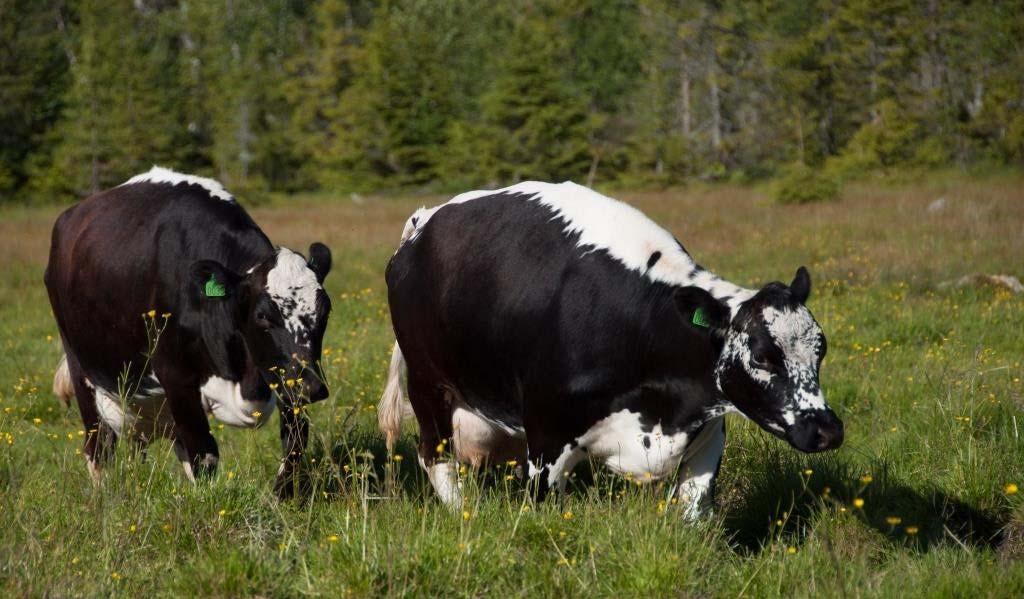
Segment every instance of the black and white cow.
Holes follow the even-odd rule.
[[[574,465],[587,455],[639,481],[660,479],[682,469],[676,492],[693,518],[707,510],[724,445],[724,413],[737,410],[803,452],[836,449],[843,441],[843,424],[826,404],[817,378],[826,350],[825,337],[805,304],[810,291],[809,275],[802,266],[790,286],[775,282],[755,291],[728,282],[699,266],[674,237],[634,208],[575,184],[526,182],[505,189],[464,193],[441,206],[416,212],[407,222],[401,244],[386,269],[390,308],[397,341],[378,417],[390,447],[398,434],[404,407],[401,376],[406,369],[409,399],[420,429],[419,458],[442,501],[455,506],[460,500],[456,471],[446,456],[452,447],[457,460],[478,464],[496,447],[501,459],[524,452],[541,498],[549,488],[561,488]]]
[[[281,438],[284,456],[275,487],[280,496],[290,496],[297,467],[308,438],[308,423],[301,411],[302,404],[326,399],[328,390],[317,368],[331,301],[321,286],[332,265],[329,248],[314,242],[308,261],[295,251],[275,247],[234,198],[216,181],[155,167],[119,186],[89,197],[61,214],[55,224],[45,280],[66,355],[55,378],[55,390],[70,381],[86,428],[85,454],[96,481],[119,436],[134,440],[143,448],[156,438],[169,437],[189,479],[215,472],[219,451],[210,430],[207,414],[230,426],[255,427],[268,420],[276,404],[281,408]]]

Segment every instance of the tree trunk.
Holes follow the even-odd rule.
[[[690,139],[692,132],[692,116],[690,92],[691,81],[685,52],[681,52],[680,55],[681,70],[679,112],[679,120],[681,124],[682,133],[685,138]]]
[[[714,59],[714,51],[712,50],[712,59],[709,64],[709,72],[708,79],[710,91],[710,106],[712,121],[712,127],[711,131],[712,139],[712,145],[715,150],[720,150],[722,143],[722,127],[721,104],[717,73],[717,66]]]
[[[594,151],[592,154],[592,159],[586,181],[586,187],[592,187],[596,178],[601,157],[601,151]]]

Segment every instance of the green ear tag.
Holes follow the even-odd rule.
[[[210,279],[205,284],[204,291],[206,297],[214,298],[215,297],[226,297],[226,289],[224,285],[216,280],[213,274],[211,274]]]
[[[692,323],[697,326],[705,328],[710,328],[710,323],[703,308],[699,307],[693,313]]]

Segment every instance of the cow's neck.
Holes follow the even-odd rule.
[[[751,298],[757,292],[732,283],[720,277],[714,273],[696,265],[687,275],[685,285],[695,286],[705,290],[716,299],[723,302],[729,307],[731,317],[735,317],[742,303]]]

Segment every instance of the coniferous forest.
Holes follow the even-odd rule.
[[[216,177],[232,189],[259,191],[353,191],[407,187],[449,190],[503,184],[529,178],[632,185],[670,185],[695,179],[747,181],[807,171],[838,180],[892,168],[1024,164],[1024,5],[1020,2],[929,0],[728,0],[683,2],[666,0],[265,0],[0,0],[0,200],[47,202],[77,197],[119,183],[154,163]]]

